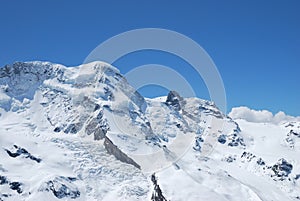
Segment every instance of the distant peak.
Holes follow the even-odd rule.
[[[114,72],[116,73],[120,73],[119,69],[118,69],[110,64],[105,62],[99,61],[93,61],[93,62],[82,64],[78,66],[81,70],[98,70],[105,71],[109,70]]]
[[[183,102],[183,98],[180,96],[178,92],[174,91],[170,91],[167,97],[166,104],[173,107],[175,109],[179,111],[180,110],[181,110]]]

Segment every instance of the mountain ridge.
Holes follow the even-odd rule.
[[[279,199],[297,200],[299,196],[299,180],[300,170],[297,155],[300,149],[299,122],[287,122],[276,125],[268,123],[260,124],[232,118],[221,112],[212,102],[195,98],[183,98],[176,92],[172,91],[164,98],[146,99],[130,86],[117,68],[103,62],[95,62],[74,67],[68,67],[47,62],[18,62],[0,69],[0,145],[4,148],[0,153],[0,175],[2,179],[0,186],[0,200],[38,200],[42,197],[47,200],[73,199],[80,200],[151,200],[151,195],[157,195],[152,187],[151,174],[156,176],[156,184],[166,200],[275,200]],[[30,156],[40,159],[40,163],[31,160]],[[21,168],[29,168],[33,170],[26,173]],[[9,154],[21,153],[14,158]],[[264,191],[254,186],[260,186]]]

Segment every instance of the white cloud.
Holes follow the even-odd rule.
[[[258,111],[250,109],[247,107],[235,107],[237,108],[233,108],[229,114],[230,117],[234,119],[243,119],[250,122],[265,123],[272,123],[277,124],[281,122],[292,121],[300,121],[300,117],[295,117],[287,115],[283,112],[281,111],[274,115],[269,111],[265,110],[260,110]]]

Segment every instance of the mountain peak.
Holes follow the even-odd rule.
[[[184,103],[184,99],[180,96],[178,92],[174,91],[170,91],[168,94],[166,102],[167,105],[174,107],[174,109],[178,111],[181,110],[182,106]]]

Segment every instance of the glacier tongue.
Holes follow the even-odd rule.
[[[253,123],[242,120],[235,121],[221,112],[212,102],[195,98],[184,98],[174,91],[170,91],[169,96],[150,99],[144,98],[133,88],[128,83],[116,68],[103,62],[94,62],[75,67],[68,67],[47,62],[19,62],[0,68],[0,147],[0,200],[58,200],[62,199],[87,200],[151,200],[151,195],[158,195],[153,187],[151,177],[155,172],[155,186],[158,186],[164,198],[171,200],[300,200],[299,186],[300,178],[299,156],[300,148],[300,122],[289,122],[277,125],[265,123]]]

